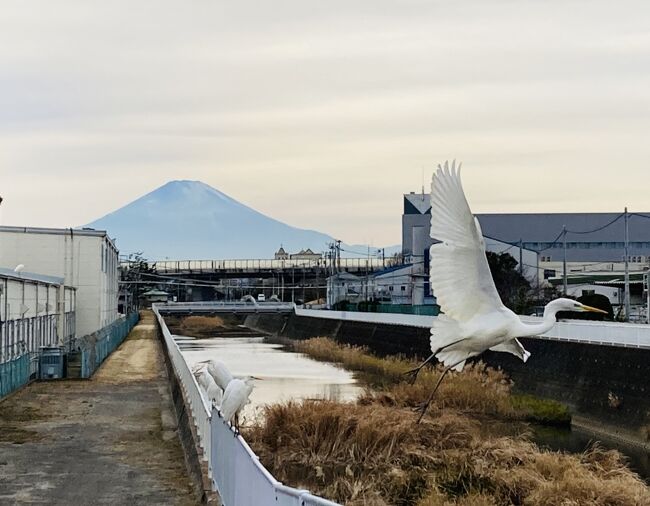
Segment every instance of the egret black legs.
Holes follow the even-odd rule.
[[[438,353],[464,340],[465,339],[460,339],[436,350],[421,364],[417,367],[404,373],[404,375],[410,380],[410,384],[414,384],[420,371],[425,365],[433,360]]]
[[[460,361],[445,368],[442,373],[429,397],[426,402],[420,409],[420,415],[416,423],[419,424],[426,412],[433,399],[435,394],[437,390],[441,384],[446,374],[452,369],[461,363],[465,361],[465,360]]]
[[[403,374],[406,376],[410,384],[414,384],[421,369],[428,363],[432,361],[435,357],[436,352],[432,354],[421,364],[415,368],[408,371]]]
[[[240,433],[240,428],[239,415],[240,414],[236,413],[233,420],[234,422],[235,436],[238,436]]]

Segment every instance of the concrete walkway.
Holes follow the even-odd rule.
[[[51,381],[34,383],[0,403],[0,504],[97,505],[190,505],[198,502],[187,472],[183,453],[177,436],[160,343],[157,339],[152,313],[144,312],[143,318],[120,347],[108,358],[92,380]]]

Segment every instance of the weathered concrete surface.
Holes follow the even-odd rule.
[[[152,315],[144,312],[143,318],[120,347],[110,356],[91,380],[34,383],[0,403],[0,504],[113,505],[186,505],[197,504],[198,499],[186,469],[185,460],[176,432],[176,419],[172,411],[165,369]]]

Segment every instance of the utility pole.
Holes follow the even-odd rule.
[[[336,242],[337,262],[337,273],[340,272],[341,268],[341,249],[340,244],[341,246],[341,240],[337,240]]]
[[[625,279],[624,296],[625,304],[625,320],[629,322],[630,314],[630,293],[629,270],[629,220],[628,209],[626,206],[624,212],[625,234],[625,242],[624,253],[625,257],[624,261],[625,269]]]
[[[568,292],[567,271],[567,250],[566,237],[567,233],[566,226],[565,224],[563,227],[563,293],[566,298]]]
[[[523,241],[520,237],[519,244],[519,268],[520,274],[523,278]]]

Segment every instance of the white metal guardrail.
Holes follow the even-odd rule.
[[[408,326],[424,328],[431,328],[433,322],[435,317],[429,316],[394,313],[378,313],[347,311],[319,310],[305,309],[296,307],[295,314],[299,316],[360,322]]]
[[[216,409],[212,409],[202,395],[199,386],[173,337],[160,313],[158,305],[154,304],[152,308],[162,331],[164,340],[174,369],[181,385],[186,401],[189,405],[208,467],[210,478],[214,489],[219,493],[223,506],[339,506],[334,502],[312,495],[307,491],[289,487],[276,480],[264,467],[242,437],[234,432],[229,423],[222,418]]]
[[[199,386],[190,368],[182,355],[180,349],[174,340],[161,315],[155,303],[152,308],[160,326],[173,368],[174,368],[193,417],[199,439],[199,442],[204,452],[204,457],[208,462],[208,469],[211,479],[212,475],[211,463],[209,458],[211,439],[210,434],[211,408],[207,400],[201,395]]]
[[[625,347],[646,348],[650,349],[650,325],[612,322],[604,322],[577,320],[559,321],[549,332],[537,337],[545,339]],[[405,314],[352,312],[321,310],[316,310],[296,308],[295,313],[299,316],[347,321],[408,326],[422,328],[430,328],[436,317]],[[520,316],[522,321],[528,323],[540,323],[542,318],[529,316]]]
[[[572,320],[558,322],[548,333],[539,336],[543,338],[564,341],[624,347],[645,348],[650,349],[650,325],[626,323]],[[539,323],[542,318],[536,317],[520,316],[522,321],[528,323]]]
[[[294,308],[294,303],[268,302],[235,302],[211,301],[209,302],[194,302],[190,303],[176,302],[171,302],[164,304],[157,304],[158,310],[164,314],[183,313],[217,313],[221,312],[228,313],[283,313],[293,312]]]

